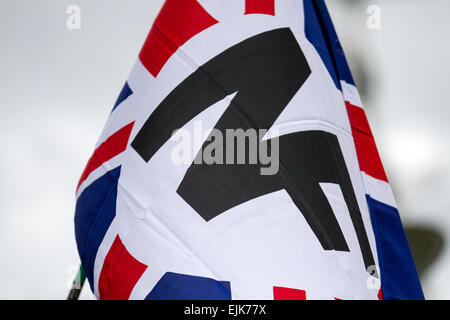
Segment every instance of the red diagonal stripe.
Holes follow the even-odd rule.
[[[142,63],[151,74],[156,77],[162,68],[169,59],[176,51],[176,50],[190,39],[202,31],[210,27],[218,22],[205,10],[197,0],[167,0],[161,10],[152,27],[140,53],[139,57]]]
[[[381,287],[380,288],[378,294],[379,295],[377,295],[379,300],[383,300],[383,295]]]
[[[352,128],[356,129],[370,136],[372,136],[372,134],[364,109],[361,108],[353,105],[346,101],[346,105],[349,118]]]
[[[306,300],[306,291],[298,289],[288,288],[284,287],[280,287],[274,286],[273,288],[274,300]]]
[[[99,279],[99,294],[101,300],[124,300],[129,299],[131,293],[135,285],[147,268],[147,266],[138,261],[129,253],[118,235],[117,235],[105,259]]]
[[[91,157],[88,162],[81,176],[77,186],[77,191],[84,180],[88,177],[90,173],[96,169],[103,163],[111,159],[121,153],[126,149],[128,142],[129,137],[133,128],[134,122],[132,122],[119,130],[113,134],[107,139],[96,149]]]
[[[245,14],[265,14],[274,16],[275,14],[275,0],[246,0],[245,5]]]
[[[346,101],[346,105],[356,149],[357,153],[360,170],[377,179],[388,182],[373,136],[364,111],[362,108],[353,105]]]

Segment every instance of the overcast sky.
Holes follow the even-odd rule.
[[[0,146],[2,151],[0,159],[0,299],[65,299],[71,279],[70,269],[79,264],[73,229],[76,184],[98,138],[109,113],[133,65],[142,44],[163,0],[72,0],[0,0]],[[329,8],[346,53],[359,56],[369,75],[370,94],[366,97],[369,117],[388,175],[393,185],[404,223],[432,224],[450,235],[450,219],[448,215],[450,183],[449,125],[450,113],[448,96],[449,89],[450,57],[450,0],[384,0],[362,1],[350,10],[343,0],[328,0]],[[448,269],[450,264],[448,248],[424,283],[425,294],[431,298],[450,298]],[[369,4],[378,5],[382,11],[381,30],[366,29],[366,9]],[[68,30],[66,9],[71,3],[81,7],[81,30]],[[92,298],[86,286],[82,298]]]

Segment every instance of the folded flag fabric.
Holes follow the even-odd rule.
[[[100,299],[209,299],[300,299],[423,299],[422,289],[392,193],[385,173],[358,93],[323,0],[166,0],[151,29],[78,184],[75,218],[76,241],[84,270],[92,291]]]

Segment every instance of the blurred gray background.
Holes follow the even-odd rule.
[[[163,0],[0,0],[0,184],[0,299],[65,299],[79,261],[76,249],[73,225],[76,184],[98,138],[111,109],[133,65],[142,44]],[[450,233],[450,150],[448,146],[450,109],[448,94],[450,90],[450,0],[327,0],[327,4],[359,88],[380,153],[394,192],[420,274],[425,295],[429,299],[450,299],[450,251],[448,246]],[[81,29],[69,30],[66,25],[68,6],[75,4],[81,8]],[[380,10],[380,29],[367,28],[367,8],[374,5]],[[93,299],[87,286],[81,296],[85,299]]]

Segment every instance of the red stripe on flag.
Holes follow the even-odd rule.
[[[245,14],[265,14],[274,16],[275,14],[275,0],[246,0]]]
[[[367,118],[363,109],[357,106],[355,106],[346,101],[346,104],[349,118],[352,128],[356,129],[370,136],[372,136],[372,134]]]
[[[283,287],[278,287],[274,286],[273,288],[274,300],[306,300],[306,291],[298,289],[295,289]]]
[[[81,176],[77,186],[77,191],[82,183],[89,175],[93,171],[99,167],[100,165],[116,156],[121,153],[126,149],[128,142],[129,137],[133,128],[134,122],[132,122],[119,130],[113,134],[107,139],[96,149],[91,157],[88,162]]]
[[[176,51],[181,46],[194,36],[218,22],[205,10],[197,0],[167,0],[161,10],[153,25],[147,38],[139,55],[141,61],[148,71],[156,78],[165,64]]]
[[[364,111],[362,108],[353,105],[346,101],[346,105],[356,149],[357,153],[360,170],[377,179],[388,182],[373,136]]]
[[[99,294],[101,300],[124,300],[128,299],[135,285],[147,268],[148,267],[134,258],[127,250],[123,244],[119,236],[117,235],[105,259],[101,272],[99,280]]]

